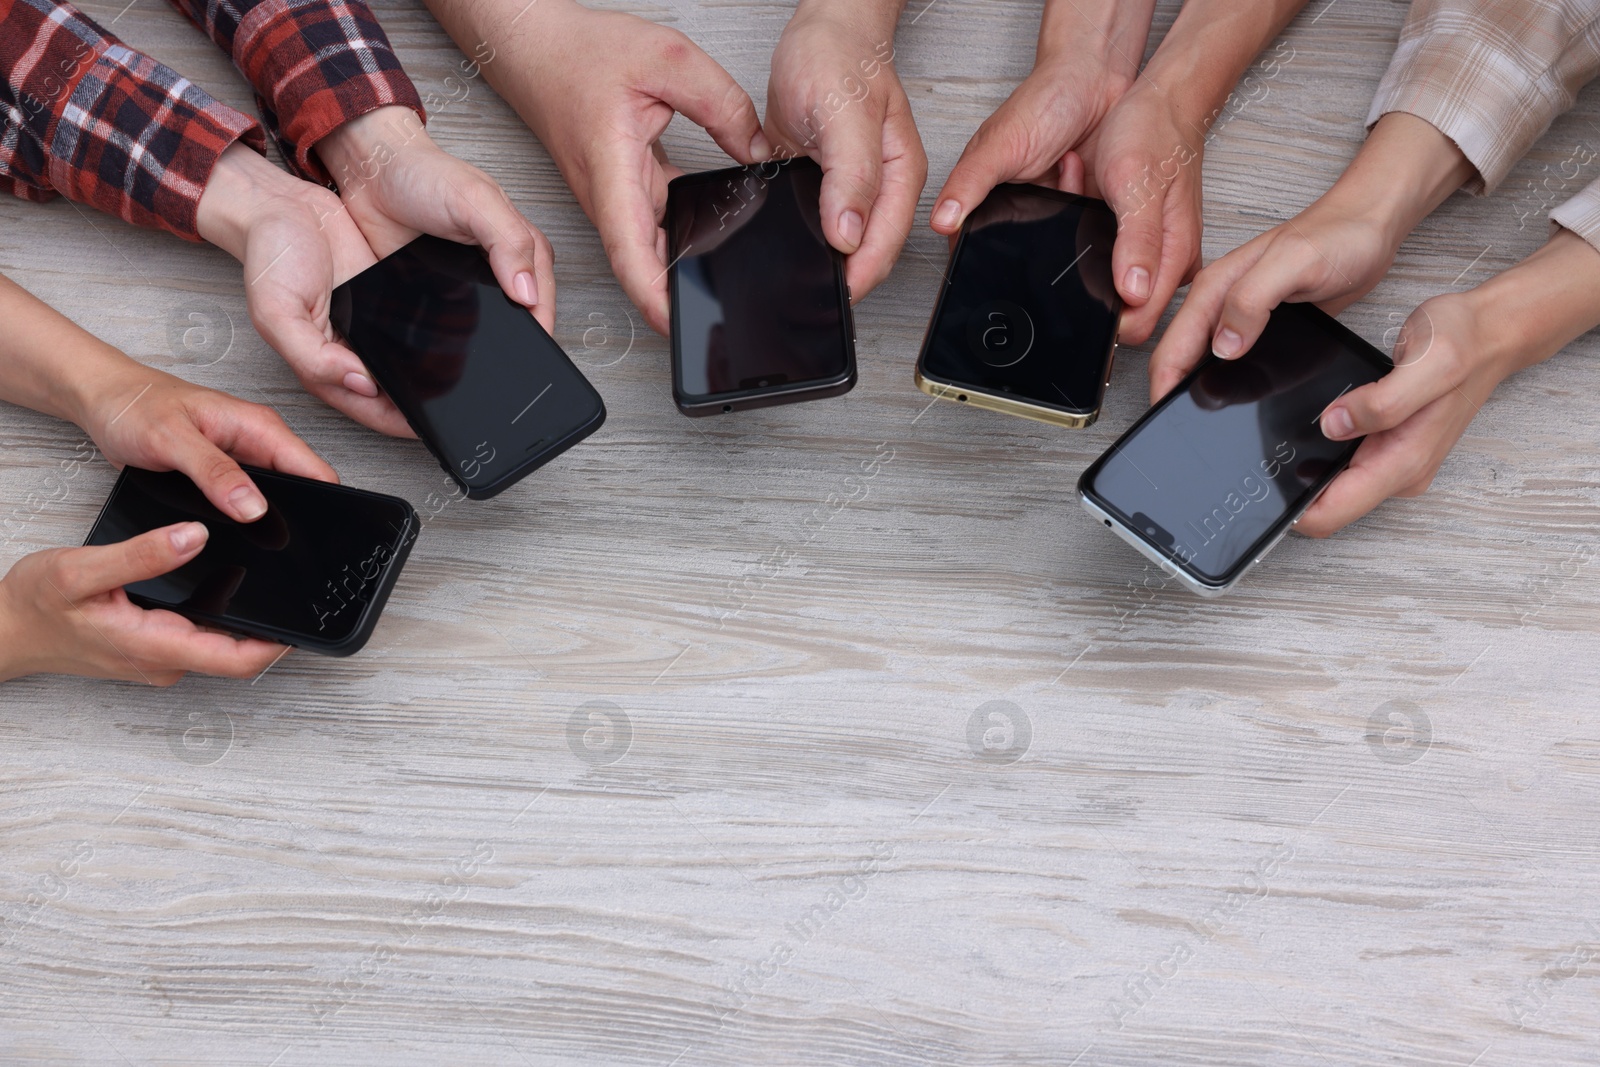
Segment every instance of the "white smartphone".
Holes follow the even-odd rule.
[[[1274,311],[1261,337],[1246,355],[1230,362],[1209,356],[1141,418],[1083,474],[1077,489],[1086,510],[1192,591],[1203,596],[1222,595],[1267,554],[1349,462],[1362,439],[1333,442],[1320,432],[1320,415],[1343,393],[1377,380],[1394,368],[1390,358],[1311,304],[1284,304]]]

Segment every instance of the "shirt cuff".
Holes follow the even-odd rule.
[[[1417,24],[1407,23],[1391,62],[1382,79],[1366,119],[1369,130],[1386,112],[1402,111],[1427,121],[1451,139],[1478,171],[1463,187],[1475,195],[1489,192],[1499,185],[1559,112],[1572,105],[1574,90],[1546,58],[1514,48],[1512,41],[1490,42],[1456,13],[1437,10]]]
[[[267,142],[256,120],[216,100],[182,76],[148,56],[115,43],[104,49],[78,82],[50,134],[49,185],[73,200],[87,203],[134,224],[165,229],[191,241],[200,241],[196,217],[199,202],[216,161],[230,145],[241,139],[263,153]]]
[[[1563,203],[1549,214],[1552,235],[1557,226],[1566,227],[1600,252],[1600,179],[1590,184],[1575,196]]]
[[[327,184],[332,179],[313,152],[317,143],[342,125],[380,107],[398,105],[412,109],[424,123],[427,117],[416,89],[400,65],[384,33],[364,3],[341,0],[268,0],[253,7],[240,22],[234,45],[234,58],[258,92],[263,115],[291,169],[301,177]]]

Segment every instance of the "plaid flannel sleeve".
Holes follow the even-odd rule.
[[[397,59],[382,28],[363,0],[170,0],[225,50],[256,90],[263,119],[293,170],[301,176],[327,183],[329,176],[313,152],[316,143],[346,122],[385,105],[401,105],[412,109],[425,122],[426,116],[419,95]]]
[[[0,0],[0,102],[5,126],[0,132],[0,189],[27,200],[44,201],[58,194],[94,206],[134,224],[162,228],[197,241],[196,210],[210,171],[223,151],[241,137],[260,151],[266,144],[257,122],[218,101],[174,71],[123,44],[68,3],[57,0]]]
[[[1455,142],[1479,173],[1466,187],[1475,194],[1492,191],[1558,115],[1573,106],[1578,90],[1600,70],[1600,0],[1414,0],[1401,33],[1396,52],[1381,82],[1367,119],[1369,126],[1389,111],[1404,111],[1426,120]]]

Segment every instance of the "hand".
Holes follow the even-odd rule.
[[[187,670],[242,679],[258,675],[286,651],[283,645],[206,631],[173,612],[135,607],[121,586],[167,573],[196,557],[208,539],[204,525],[190,522],[154,530],[116,545],[38,551],[19,560],[0,582],[0,680],[43,672],[140,681],[159,686],[173,685]]]
[[[1560,229],[1542,249],[1512,269],[1467,292],[1439,295],[1421,304],[1403,326],[1395,352],[1396,369],[1378,381],[1351,391],[1332,403],[1320,418],[1324,434],[1339,441],[1366,435],[1348,467],[1301,518],[1296,530],[1311,536],[1327,536],[1360,517],[1391,496],[1416,496],[1427,490],[1444,459],[1501,380],[1520,369],[1550,357],[1573,339],[1600,323],[1600,253],[1570,231]]]
[[[244,401],[143,366],[115,352],[118,360],[85,382],[72,419],[87,431],[105,457],[118,467],[129,465],[156,471],[179,470],[189,476],[219,510],[240,522],[255,521],[267,512],[266,500],[236,461],[329,482],[339,481],[333,469],[297,437],[271,407]]]
[[[1324,197],[1295,218],[1260,235],[1201,270],[1152,355],[1149,367],[1151,403],[1165,395],[1210,351],[1225,359],[1237,358],[1252,347],[1264,329],[1272,310],[1284,302],[1310,302],[1335,315],[1374,287],[1387,272],[1398,250],[1398,238],[1371,216],[1345,210]]]
[[[1202,270],[1150,359],[1151,402],[1166,394],[1210,350],[1222,358],[1235,358],[1250,349],[1263,331],[1271,311],[1281,302],[1313,302],[1334,315],[1372,289],[1388,271],[1405,237],[1433,208],[1471,176],[1474,168],[1452,141],[1426,121],[1399,111],[1382,116],[1357,156],[1333,187],[1300,215],[1264,233]]]
[[[1083,162],[1063,161],[1064,190],[1103,197],[1117,215],[1118,231],[1112,254],[1112,278],[1125,305],[1118,337],[1125,344],[1141,344],[1150,337],[1178,287],[1188,282],[1200,264],[1202,220],[1202,166],[1206,129],[1183,114],[1178,100],[1146,79],[1125,93],[1076,152]],[[1082,174],[1080,188],[1070,179]]]
[[[418,116],[408,108],[387,105],[348,122],[316,144],[315,151],[336,180],[343,203],[376,257],[383,258],[423,233],[484,248],[503,291],[530,310],[547,331],[554,330],[555,286],[552,249],[547,239],[518,212],[500,186],[479,169],[441,150],[426,132]]]
[[[247,301],[252,321],[265,340],[284,357],[308,391],[362,424],[395,436],[415,435],[390,399],[381,395],[358,357],[336,339],[328,316],[333,287],[377,261],[366,240],[333,192],[285,173],[240,143],[228,147],[214,168],[199,203],[198,222],[201,236],[238,258],[244,266]]]
[[[935,231],[951,236],[995,186],[1012,180],[1081,191],[1085,184],[1080,146],[1134,83],[1150,26],[1153,4],[1122,2],[1096,21],[1074,4],[1068,9],[1054,2],[1046,6],[1034,70],[972,137],[938,195],[931,222]]]
[[[906,242],[927,173],[927,161],[905,92],[892,64],[894,21],[901,3],[879,4],[880,14],[865,0],[802,0],[773,53],[764,130],[782,157],[810,155],[824,170],[820,202],[823,231],[830,245],[847,256],[846,281],[854,303],[886,279]]]
[[[762,162],[772,154],[749,97],[721,67],[680,32],[628,14],[590,10],[570,0],[542,0],[524,16],[525,0],[429,0],[430,6],[458,43],[495,40],[498,49],[481,64],[486,77],[538,136],[599,233],[615,275],[653,328],[666,334],[669,324],[665,215],[667,182],[681,172],[669,163],[659,141],[676,111],[705,129],[722,149],[741,164]],[[506,34],[507,22],[525,17],[525,33]]]

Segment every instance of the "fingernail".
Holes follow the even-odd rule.
[[[348,372],[343,380],[344,387],[363,396],[374,397],[378,396],[378,390],[371,378],[357,372]]]
[[[528,271],[524,271],[517,274],[514,280],[514,287],[519,301],[525,305],[531,307],[536,305],[538,301],[537,283],[534,275]]]
[[[257,490],[247,485],[241,485],[231,492],[228,499],[234,510],[245,521],[253,521],[264,515],[267,509],[266,503]]]
[[[1125,276],[1125,287],[1129,295],[1141,300],[1148,298],[1150,289],[1150,274],[1145,268],[1135,266],[1129,269]]]
[[[186,553],[203,543],[207,539],[208,532],[205,526],[198,522],[187,522],[174,527],[169,533],[169,538],[175,551],[181,554]]]
[[[1238,355],[1242,346],[1242,336],[1230,328],[1224,327],[1215,335],[1212,352],[1220,358],[1231,359]]]
[[[759,162],[765,161],[772,156],[772,145],[764,133],[758,130],[750,142],[750,151],[754,161]]]
[[[960,215],[960,206],[958,202],[948,199],[939,204],[932,218],[932,224],[937,227],[954,227],[958,222]]]
[[[1325,436],[1334,440],[1342,439],[1352,434],[1354,430],[1353,420],[1348,410],[1342,407],[1335,407],[1324,413],[1322,420],[1322,428]]]
[[[847,210],[840,216],[839,225],[841,237],[845,242],[853,247],[858,246],[860,241],[863,227],[863,218],[859,213],[853,210]]]

